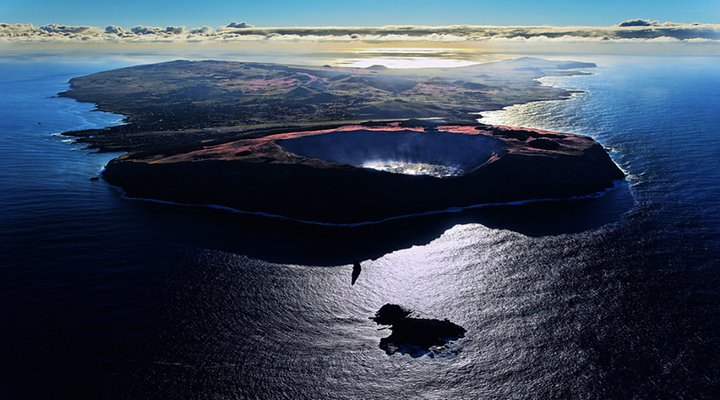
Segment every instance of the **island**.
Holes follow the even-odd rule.
[[[126,151],[108,164],[102,175],[108,183],[121,187],[128,197],[187,204],[218,206],[234,210],[324,224],[350,225],[372,223],[435,212],[453,211],[481,205],[569,198],[589,195],[607,189],[624,176],[601,145],[586,136],[530,129],[478,124],[476,113],[522,102],[568,98],[573,93],[536,82],[542,76],[577,74],[576,68],[592,68],[591,64],[530,59],[525,58],[451,69],[396,70],[384,68],[297,67],[267,64],[209,61],[182,61],[126,68],[75,78],[63,96],[97,104],[99,109],[126,115],[126,124],[109,128],[66,133],[102,151]]]
[[[390,355],[397,353],[407,354],[415,358],[428,354],[432,355],[434,350],[441,350],[450,342],[464,337],[466,332],[464,328],[446,319],[442,320],[410,317],[414,313],[399,305],[389,303],[382,306],[371,319],[379,325],[388,325],[393,334],[380,340],[380,348]]]

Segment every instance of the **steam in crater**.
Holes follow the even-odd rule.
[[[461,169],[456,167],[430,164],[392,161],[370,161],[363,164],[362,167],[372,169],[394,173],[412,175],[426,175],[438,177],[460,176],[465,172]]]
[[[444,132],[420,132],[408,130],[393,131],[358,130],[354,131],[341,131],[281,140],[277,142],[288,151],[307,157],[393,173],[412,175],[427,175],[437,177],[445,177],[460,176],[483,164],[495,153],[499,151],[500,145],[497,140],[486,136]]]

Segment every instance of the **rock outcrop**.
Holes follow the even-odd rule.
[[[388,356],[398,352],[416,357],[426,354],[434,348],[439,348],[454,340],[464,337],[467,330],[447,320],[416,318],[409,317],[413,313],[396,304],[385,304],[377,312],[373,320],[380,325],[390,325],[393,334],[380,340],[380,348],[385,350]]]

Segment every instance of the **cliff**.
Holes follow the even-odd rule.
[[[407,215],[489,203],[501,203],[545,199],[558,199],[591,194],[612,186],[614,180],[622,178],[623,174],[600,145],[588,137],[542,131],[473,125],[438,126],[429,132],[423,129],[408,130],[395,123],[371,127],[349,126],[320,131],[300,131],[225,143],[186,153],[163,156],[140,157],[127,155],[110,162],[103,175],[107,182],[122,187],[129,197],[149,198],[191,204],[214,204],[251,212],[267,213],[316,222],[342,224],[376,221]],[[435,135],[439,142],[447,140],[443,135],[464,135],[493,141],[493,151],[457,176],[440,177],[387,172],[355,165],[309,157],[288,151],[280,143],[291,139],[353,132],[362,135],[379,135],[400,132],[405,135]]]

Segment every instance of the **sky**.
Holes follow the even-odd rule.
[[[443,25],[458,24],[507,25],[581,25],[610,26],[629,19],[640,18],[663,21],[720,23],[720,0],[590,0],[564,0],[542,1],[520,0],[445,0],[439,1],[405,0],[265,0],[258,1],[226,0],[206,1],[186,0],[0,0],[0,21],[11,23],[31,23],[38,26],[53,23],[100,26],[117,25],[129,27],[139,25],[183,25],[188,27],[211,26],[222,26],[232,21],[246,21],[257,26],[374,26],[394,24]]]

